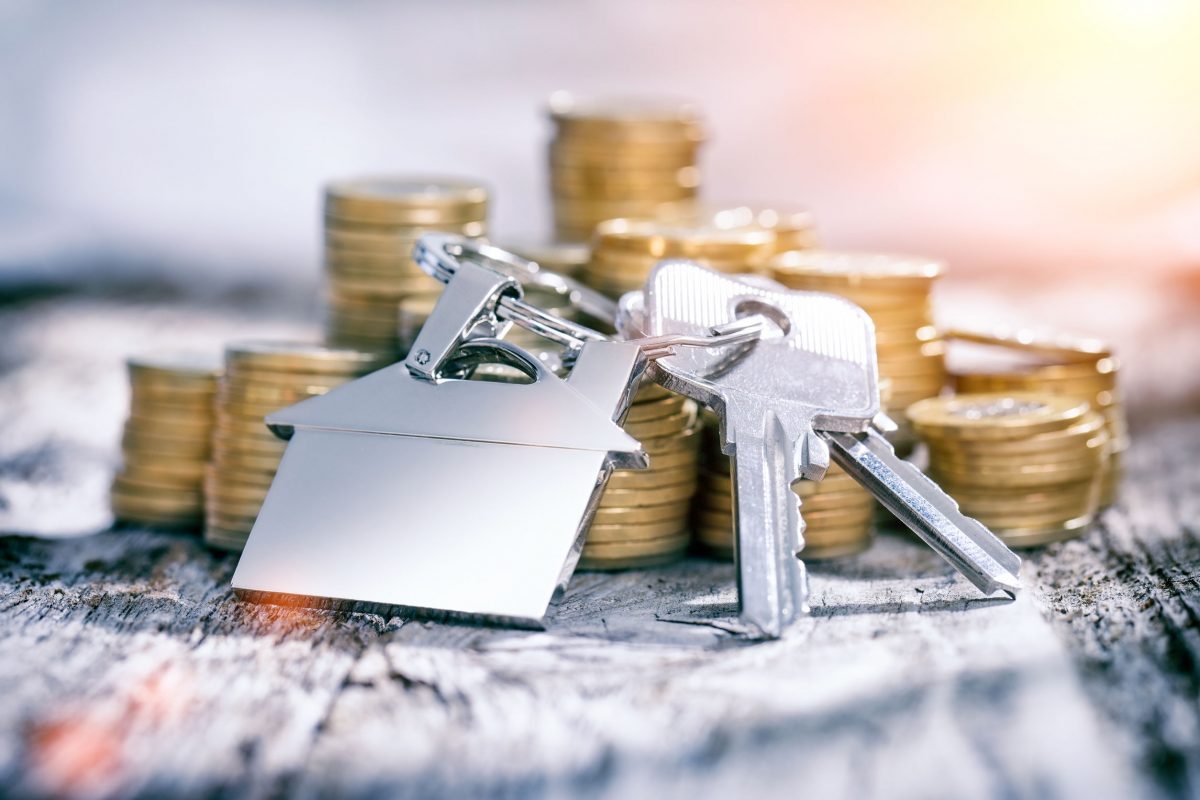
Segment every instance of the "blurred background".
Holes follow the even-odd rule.
[[[1133,406],[1196,406],[1200,377],[1200,21],[1200,5],[1184,0],[916,2],[575,2],[209,2],[0,0],[0,292],[14,295],[32,286],[101,287],[110,292],[168,285],[188,295],[213,297],[245,285],[295,299],[315,321],[322,270],[322,186],[327,180],[369,173],[450,174],[479,180],[491,187],[489,237],[502,243],[551,237],[547,98],[563,88],[582,96],[653,95],[691,98],[704,111],[706,140],[700,151],[701,200],[716,206],[746,203],[809,208],[826,247],[913,253],[944,260],[950,268],[935,297],[941,323],[1006,323],[1099,336],[1115,344],[1124,358]]]
[[[6,283],[164,274],[186,282],[318,281],[320,261],[320,185],[330,177],[388,170],[480,177],[494,188],[492,229],[497,239],[549,234],[545,99],[556,88],[587,94],[651,93],[688,96],[703,106],[711,136],[701,156],[705,199],[804,204],[814,211],[825,244],[908,251],[945,258],[956,275],[1059,276],[1145,284],[1171,274],[1187,284],[1200,256],[1200,8],[1187,0],[1112,0],[1025,2],[632,2],[235,2],[185,3],[6,0],[0,4],[0,270]]]

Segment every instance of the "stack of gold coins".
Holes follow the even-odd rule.
[[[801,505],[800,510],[805,523],[803,557],[807,560],[831,559],[855,554],[870,546],[872,539],[872,519],[875,506],[873,497],[837,465],[831,464],[822,481],[801,480],[792,487]],[[731,459],[722,453],[715,418],[708,411],[703,446],[703,464],[695,510],[695,529],[697,542],[715,557],[732,558],[734,551],[734,497]]]
[[[930,293],[943,270],[939,263],[923,259],[885,255],[808,250],[782,253],[771,260],[771,277],[792,289],[827,292],[843,296],[862,307],[875,322],[879,375],[891,379],[891,399],[885,409],[900,428],[889,437],[901,452],[913,443],[913,435],[904,415],[904,409],[919,400],[938,395],[945,385],[945,343],[934,325]]]
[[[1121,459],[1130,442],[1125,411],[1118,385],[1119,363],[1109,347],[1098,341],[1063,337],[1044,337],[1026,332],[986,332],[955,330],[946,334],[947,340],[973,343],[998,352],[1005,360],[993,368],[957,372],[951,376],[956,392],[975,392],[1024,391],[1069,396],[1087,400],[1093,409],[1104,415],[1109,439],[1109,457],[1102,483],[1100,504],[1107,507],[1117,499],[1122,473]]]
[[[718,228],[733,229],[755,228],[769,230],[775,235],[775,252],[780,253],[793,250],[807,250],[817,247],[817,238],[814,220],[810,212],[802,209],[789,209],[785,206],[738,205],[719,208],[704,215]]]
[[[1014,546],[1034,546],[1080,535],[1091,522],[1097,510],[1109,440],[1104,416],[1078,398],[1040,393],[984,393],[923,400],[909,408],[909,417],[930,451],[930,475],[958,502],[962,511],[990,527],[1003,541]]]
[[[214,419],[214,398],[221,369],[218,358],[205,359],[197,356],[135,357],[127,361],[131,388],[130,414],[125,424],[122,442],[123,470],[115,476],[111,490],[111,506],[115,517],[124,521],[157,527],[198,528],[203,516],[202,486],[204,466],[208,459]]]
[[[698,422],[695,403],[652,384],[644,384],[637,394],[623,425],[624,429],[641,443],[650,460],[650,468],[643,470],[616,470],[610,478],[589,531],[579,565],[581,569],[606,570],[653,566],[681,558],[692,540],[688,520],[690,502],[696,487],[697,469]]]
[[[595,226],[605,220],[623,217],[654,218],[676,218],[693,213],[700,180],[697,159],[704,136],[701,119],[696,109],[686,103],[644,100],[581,102],[564,92],[551,96],[549,113],[556,129],[550,145],[550,176],[556,233],[559,239],[580,241],[589,239]]]
[[[382,177],[333,182],[325,189],[325,261],[328,284],[327,339],[331,344],[396,355],[406,349],[397,332],[398,304],[407,297],[438,295],[442,284],[423,273],[410,256],[417,238],[426,231],[444,231],[474,237],[485,234],[489,191],[479,183],[453,179],[408,177]]]
[[[307,398],[325,393],[348,380],[386,365],[391,360],[374,353],[309,344],[274,342],[231,343],[226,349],[224,374],[217,391],[216,426],[212,440],[212,460],[205,474],[205,542],[213,547],[240,552],[262,504],[287,444],[266,427],[264,416]]]
[[[712,269],[728,273],[762,273],[775,250],[775,235],[770,230],[750,226],[727,230],[710,224],[693,225],[624,219],[614,219],[599,224],[596,229],[591,260],[581,271],[580,279],[599,291],[615,297],[632,290],[641,289],[654,266],[662,259],[684,258],[696,261]]]

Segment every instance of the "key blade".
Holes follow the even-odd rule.
[[[807,613],[807,580],[804,565],[797,555],[803,545],[799,498],[790,490],[790,479],[794,472],[794,447],[776,415],[768,411],[760,418],[761,438],[748,435],[738,441],[733,459],[736,545],[741,622],[761,636],[776,638],[800,615]]]
[[[853,477],[871,491],[882,504],[985,594],[1003,591],[1012,596],[1020,589],[1019,572],[1021,560],[983,524],[963,514],[953,499],[915,466],[897,456],[890,443],[874,430],[856,434],[822,432],[834,460]]]

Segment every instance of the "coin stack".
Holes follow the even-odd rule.
[[[476,238],[485,234],[489,191],[478,183],[454,179],[407,177],[382,177],[333,182],[325,189],[325,262],[328,284],[327,340],[333,345],[397,355],[407,349],[397,332],[398,304],[410,296],[435,296],[441,292],[441,283],[422,272],[410,256],[417,238],[426,231],[445,231]]]
[[[127,360],[131,389],[130,415],[126,421],[122,440],[123,470],[115,476],[111,490],[111,506],[115,517],[123,521],[156,527],[198,528],[203,516],[202,484],[205,463],[208,459],[214,419],[214,398],[221,369],[218,358],[205,359],[197,356],[135,357]]]
[[[807,250],[817,247],[817,238],[814,221],[810,212],[802,209],[790,209],[786,206],[766,206],[741,205],[721,207],[706,214],[715,227],[727,229],[759,228],[771,231],[775,236],[775,253],[796,250]]]
[[[1121,459],[1130,442],[1125,411],[1118,385],[1119,363],[1109,347],[1100,342],[1066,337],[1042,337],[1026,332],[986,332],[955,330],[946,333],[947,340],[981,345],[1002,355],[1005,360],[995,368],[956,372],[950,376],[957,392],[984,392],[1023,391],[1070,396],[1087,400],[1093,409],[1104,415],[1109,439],[1109,456],[1103,479],[1100,500],[1101,506],[1109,506],[1117,499],[1122,473]]]
[[[1034,546],[1082,535],[1096,514],[1109,442],[1105,417],[1079,398],[1041,393],[981,393],[929,399],[914,404],[908,411],[914,427],[930,449],[930,474],[959,503],[961,510],[991,528],[1002,540],[1013,546]]]
[[[831,559],[855,554],[870,546],[872,539],[872,518],[875,505],[872,496],[837,465],[831,463],[823,481],[800,480],[793,488],[801,503],[801,514],[806,525],[802,555],[807,560]],[[732,558],[734,553],[734,494],[730,458],[722,453],[715,418],[709,418],[706,425],[703,443],[703,464],[695,510],[695,531],[698,544],[715,557]],[[706,410],[704,417],[712,417]]]
[[[770,261],[771,277],[792,289],[827,292],[843,296],[862,307],[875,323],[879,374],[891,380],[891,397],[885,409],[900,428],[888,437],[902,453],[914,443],[913,433],[906,420],[904,409],[919,400],[938,395],[946,382],[944,357],[946,345],[933,323],[931,293],[943,270],[939,263],[923,259],[885,255],[809,250],[782,253]]]
[[[247,342],[228,345],[225,356],[225,370],[216,394],[216,426],[212,440],[212,460],[205,474],[205,542],[214,548],[241,551],[272,481],[286,445],[267,428],[263,418],[274,411],[313,396],[320,395],[353,378],[386,365],[391,360],[374,353],[309,344],[274,342]]]
[[[650,460],[650,468],[643,470],[616,470],[610,478],[589,531],[579,565],[580,569],[607,570],[652,566],[676,560],[683,555],[691,541],[688,519],[689,505],[696,487],[698,426],[695,403],[648,382],[640,388],[623,425],[624,429],[641,443]]]
[[[586,241],[600,221],[623,217],[652,218],[676,218],[693,213],[700,180],[697,157],[705,135],[698,110],[683,102],[640,100],[582,102],[566,93],[556,93],[550,100],[549,113],[556,130],[549,147],[549,165],[556,234],[562,240]]]
[[[599,291],[615,297],[632,290],[641,289],[654,266],[662,259],[683,258],[694,260],[712,269],[728,273],[763,273],[767,262],[775,252],[775,235],[771,231],[751,226],[732,229],[721,228],[711,224],[693,225],[613,218],[598,225],[594,236],[592,258],[580,273],[581,280]]]

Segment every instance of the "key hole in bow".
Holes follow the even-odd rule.
[[[441,371],[443,378],[450,379],[484,381],[517,384],[535,384],[546,371],[530,354],[508,343],[492,340],[477,340],[464,343],[446,363]]]
[[[782,309],[758,299],[754,298],[743,298],[736,303],[734,310],[736,318],[741,319],[753,316],[759,316],[771,323],[779,330],[779,336],[786,336],[790,333],[791,327],[790,319]],[[776,334],[769,328],[765,328],[760,338],[775,338]]]

